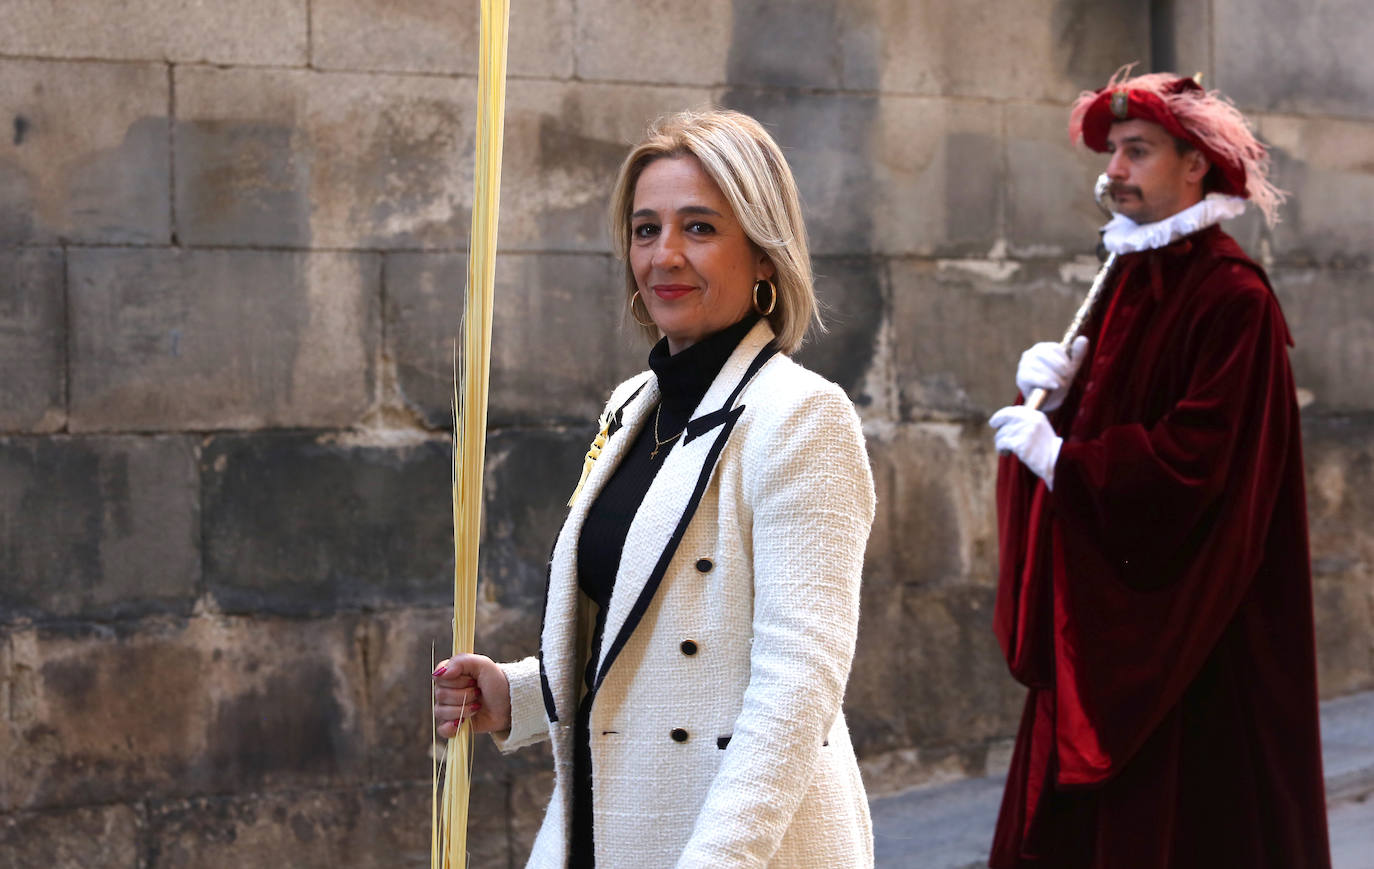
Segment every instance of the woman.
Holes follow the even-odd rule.
[[[805,231],[793,178],[779,147],[756,121],[737,112],[707,111],[662,119],[623,164],[612,201],[613,240],[626,265],[626,304],[654,344],[650,369],[616,388],[602,417],[602,430],[552,555],[539,655],[501,666],[477,655],[456,656],[435,670],[434,712],[441,736],[451,737],[465,717],[507,751],[551,738],[557,782],[529,867],[871,867],[872,837],[867,802],[840,705],[855,645],[863,555],[875,508],[872,482],[858,419],[842,390],[790,360],[816,313]]]

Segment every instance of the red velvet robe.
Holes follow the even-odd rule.
[[[1330,866],[1319,741],[1310,572],[1298,409],[1287,354],[1289,332],[1264,274],[1226,233],[1213,226],[1163,249],[1120,256],[1113,286],[1087,327],[1091,350],[1064,404],[1049,417],[1064,438],[1051,492],[1013,456],[1001,459],[998,488],[1000,570],[995,629],[1013,676],[1030,688],[996,830],[990,866],[1114,869],[1315,869]]]

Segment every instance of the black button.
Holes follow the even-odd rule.
[[[680,649],[684,655],[691,656],[696,654],[698,650],[698,644],[694,641],[689,639],[683,641],[680,645]]]
[[[710,559],[702,558],[697,561],[695,566],[698,571],[704,573],[711,571],[714,565]]]
[[[671,732],[671,737],[675,742],[684,743],[688,740],[689,736],[688,732],[682,728],[674,728]]]

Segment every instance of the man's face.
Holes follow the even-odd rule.
[[[1131,119],[1113,124],[1107,138],[1107,152],[1111,155],[1106,172],[1111,183],[1110,191],[1117,211],[1139,224],[1161,221],[1202,199],[1202,182],[1209,165],[1200,152],[1193,150],[1180,154],[1173,138],[1163,127],[1150,121]]]

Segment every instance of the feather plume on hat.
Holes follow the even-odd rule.
[[[1220,192],[1251,199],[1260,210],[1271,227],[1279,221],[1278,209],[1288,196],[1269,180],[1270,156],[1266,147],[1257,140],[1241,112],[1218,91],[1205,91],[1194,79],[1180,77],[1173,73],[1155,73],[1129,77],[1134,63],[1119,68],[1102,90],[1082,92],[1072,106],[1069,123],[1069,138],[1099,152],[1106,151],[1108,133],[1113,122],[1136,118],[1160,124],[1174,137],[1185,141],[1203,153],[1218,173],[1209,175],[1205,192]]]

